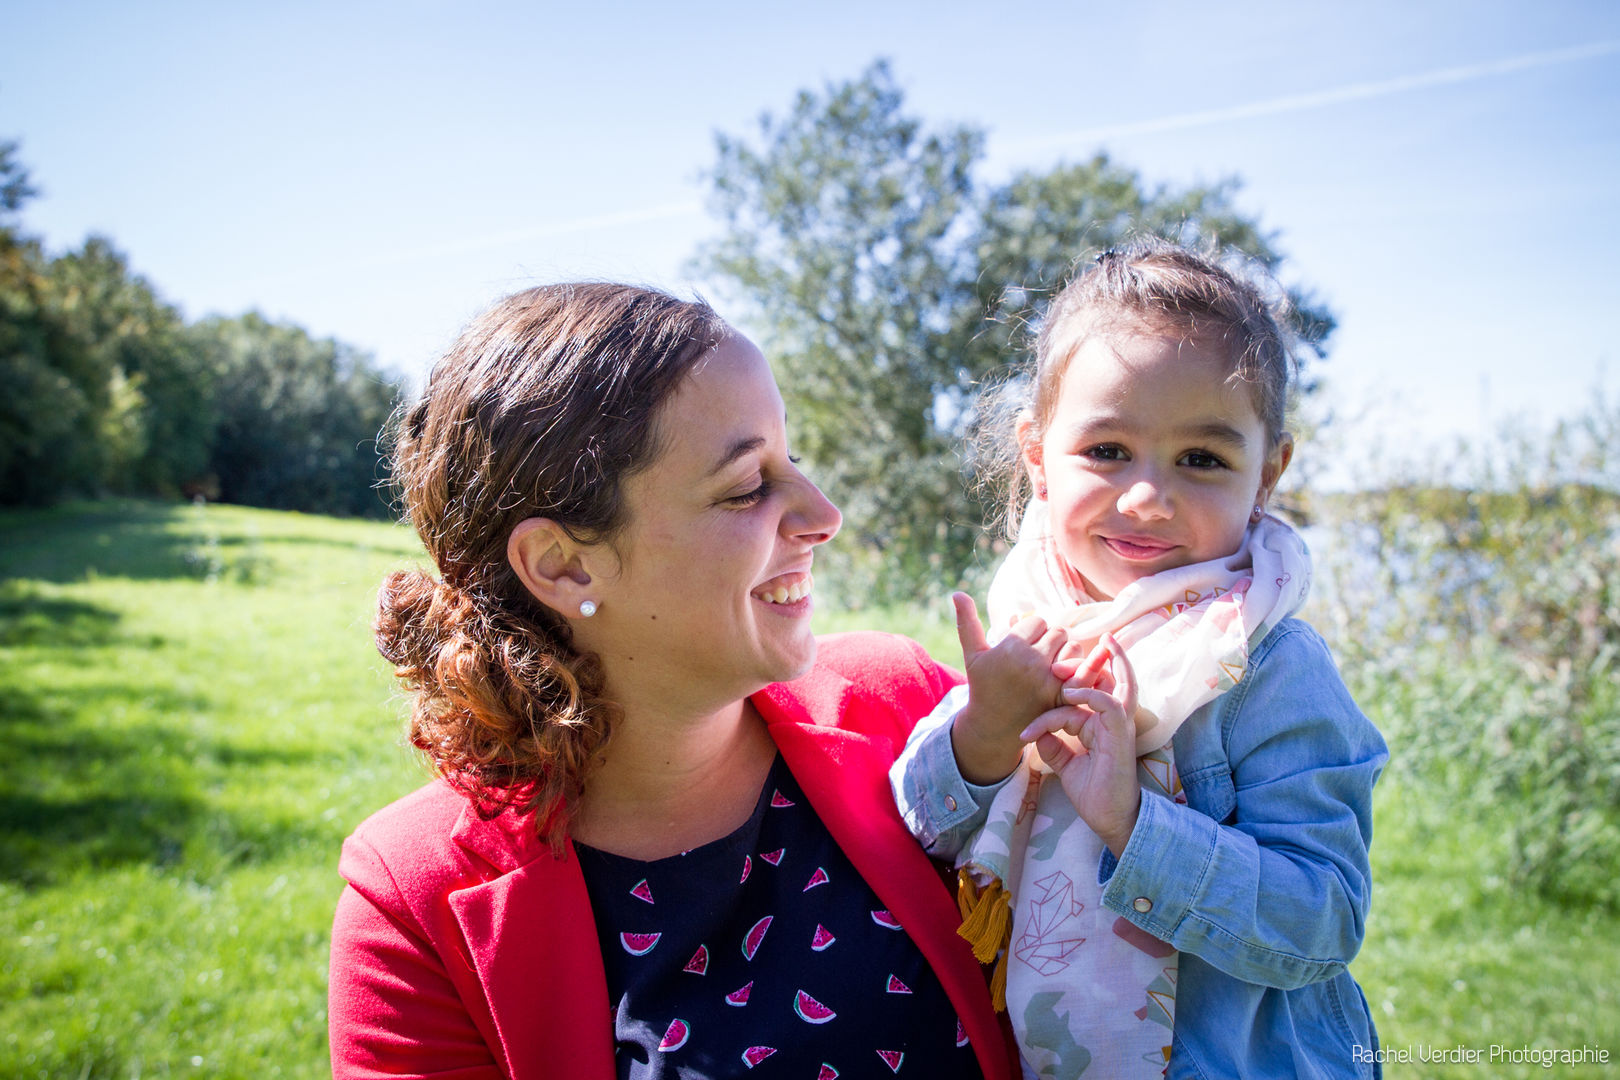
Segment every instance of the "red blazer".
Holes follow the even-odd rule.
[[[557,859],[512,812],[484,822],[449,785],[439,780],[381,810],[361,824],[344,845],[339,869],[349,883],[338,904],[332,940],[329,1015],[333,1069],[336,1078],[413,1075],[470,1080],[496,1077],[610,1080],[615,1075],[608,993],[588,896],[571,844]],[[958,1012],[987,1080],[1009,1080],[1017,1071],[978,964],[955,931],[960,921],[953,895],[900,820],[886,775],[912,726],[961,678],[902,637],[865,633],[824,637],[812,672],[794,682],[769,686],[752,697],[787,765],[840,847],[921,949]]]

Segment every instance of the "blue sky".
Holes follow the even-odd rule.
[[[1342,417],[1334,469],[1369,453],[1404,455],[1453,436],[1573,414],[1618,376],[1612,324],[1620,308],[1620,4],[1475,2],[1032,4],[885,3],[621,5],[614,7],[505,2],[352,4],[64,3],[3,1],[0,52],[0,138],[16,138],[42,195],[25,210],[24,223],[57,251],[101,231],[188,317],[257,309],[373,351],[387,366],[418,376],[470,315],[499,294],[541,281],[604,276],[719,294],[682,265],[715,224],[705,213],[703,170],[714,161],[714,132],[748,133],[761,111],[783,111],[797,90],[855,76],[876,56],[889,56],[912,111],[933,123],[968,122],[988,131],[987,179],[1107,151],[1154,183],[1243,178],[1240,204],[1277,232],[1291,279],[1311,284],[1341,317],[1322,401]]]

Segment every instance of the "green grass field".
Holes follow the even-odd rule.
[[[319,1076],[327,1073],[324,1000],[329,918],[341,885],[334,868],[341,839],[368,813],[424,781],[425,772],[402,747],[403,705],[366,629],[381,573],[417,558],[415,538],[393,526],[243,509],[109,502],[0,517],[0,839],[0,1077]],[[1388,1047],[1478,1048],[1482,1064],[1391,1066],[1395,1076],[1605,1076],[1620,1068],[1507,1066],[1489,1062],[1490,1046],[1601,1047],[1620,1056],[1620,918],[1517,894],[1492,874],[1500,829],[1514,808],[1472,805],[1466,797],[1385,782],[1377,799],[1376,900],[1366,948],[1355,966]],[[915,611],[820,616],[820,630],[875,626],[913,635],[946,660],[956,649],[945,601]]]

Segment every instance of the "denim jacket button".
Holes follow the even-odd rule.
[[[1137,897],[1132,903],[1133,909],[1139,913],[1145,914],[1151,911],[1154,903],[1148,897]]]
[[[947,811],[954,812],[957,808],[957,802],[952,795],[947,794],[944,798],[944,804],[947,810]]]

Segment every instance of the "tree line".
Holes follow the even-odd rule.
[[[389,507],[379,493],[378,434],[401,395],[401,385],[361,350],[252,313],[187,322],[105,237],[90,236],[79,249],[52,256],[22,226],[21,210],[36,192],[12,142],[0,142],[0,505],[45,505],[70,497],[118,494],[166,497],[196,496],[264,507],[350,515],[385,516]]]

